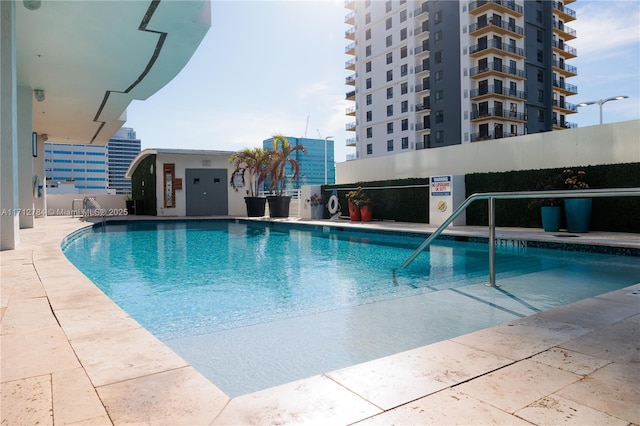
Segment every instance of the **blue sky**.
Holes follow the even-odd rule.
[[[342,0],[326,1],[212,1],[212,27],[189,63],[177,77],[157,93],[145,101],[135,101],[129,106],[126,126],[135,128],[143,148],[172,148],[234,150],[257,146],[275,133],[298,137],[323,138],[331,136],[335,139],[335,160],[341,162],[355,149],[345,146],[346,139],[356,135],[345,130],[345,125],[354,119],[345,115],[345,109],[352,104],[344,99],[351,87],[344,84],[345,77],[353,73],[344,69],[344,63],[352,56],[345,55],[344,50],[349,41],[344,38],[346,10]],[[608,0],[578,1],[567,6],[576,11],[577,20],[566,24],[577,31],[578,38],[566,43],[578,50],[578,57],[567,63],[578,68],[578,76],[566,81],[578,87],[578,94],[567,99],[573,104],[626,94],[630,99],[605,103],[603,107],[603,123],[640,119],[640,2],[636,0],[612,1]],[[568,117],[568,121],[583,127],[599,124],[599,106],[591,105]]]

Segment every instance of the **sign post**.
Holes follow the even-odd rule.
[[[429,207],[430,211],[429,222],[432,225],[441,225],[465,199],[464,175],[442,175],[440,176],[434,176],[430,177],[430,188]],[[453,222],[453,225],[466,225],[466,216],[464,212]]]

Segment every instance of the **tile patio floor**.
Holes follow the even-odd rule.
[[[127,315],[65,259],[59,244],[67,234],[88,224],[76,218],[50,217],[36,220],[36,228],[21,230],[21,245],[15,250],[0,252],[1,364],[1,425],[89,425],[154,424],[175,425],[269,424],[366,425],[416,424],[511,424],[640,425],[640,276],[636,285],[504,324],[362,364],[231,399]],[[640,247],[640,235],[592,232],[579,237],[581,241],[596,244]],[[563,238],[533,230],[498,229],[497,238],[559,240]],[[380,222],[364,226],[410,230],[429,229],[423,225]],[[487,236],[484,228],[454,227],[452,233]]]

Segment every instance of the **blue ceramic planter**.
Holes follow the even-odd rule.
[[[562,211],[561,206],[542,206],[541,211],[542,223],[544,231],[549,232],[558,232],[560,228],[561,216]]]
[[[591,215],[592,199],[588,198],[568,198],[564,200],[565,214],[568,232],[575,233],[586,233],[589,229]]]

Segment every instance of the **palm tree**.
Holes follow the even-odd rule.
[[[299,176],[300,166],[296,159],[288,157],[296,151],[301,151],[305,154],[307,153],[306,148],[300,144],[292,146],[286,137],[281,134],[277,134],[273,136],[274,150],[269,150],[270,156],[270,163],[268,169],[268,173],[271,180],[271,188],[275,189],[278,196],[282,195],[286,186],[286,165],[290,166],[292,180],[296,180]]]
[[[258,196],[261,184],[263,183],[267,176],[270,159],[270,151],[262,148],[247,148],[232,154],[229,158],[229,162],[235,164],[235,169],[232,173],[230,179],[230,185],[237,191],[240,186],[236,184],[236,180],[237,176],[241,176],[242,183],[242,187],[246,185],[245,175],[248,171],[249,177],[247,195],[253,197]]]

